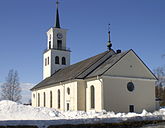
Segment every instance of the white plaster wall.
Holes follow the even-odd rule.
[[[61,94],[60,98],[61,102],[60,101],[61,105],[59,106],[61,106],[59,110],[64,111],[68,110],[67,109],[67,108],[66,104],[69,103],[70,105],[70,110],[77,110],[77,82],[72,82],[68,83],[62,83],[58,85],[53,85],[52,87],[39,89],[39,90],[32,91],[32,106],[37,107],[38,105],[38,92],[40,95],[40,106],[43,107],[44,107],[44,91],[46,95],[46,107],[50,108],[50,91],[52,91],[52,108],[58,109],[58,100],[57,93],[59,88],[60,90],[60,94]],[[70,89],[70,95],[67,94],[67,90],[68,86]],[[36,94],[35,98],[33,98],[33,94]]]
[[[47,50],[44,54],[43,61],[43,79],[44,79],[51,76],[54,72],[60,69],[70,65],[70,50],[69,52],[66,48],[66,36],[67,30],[59,28],[50,28],[47,33]],[[58,33],[62,33],[63,37],[63,38],[59,40],[62,40],[62,48],[65,50],[55,50],[57,47],[57,39],[58,41],[57,35]],[[46,66],[45,65],[45,57],[46,59],[49,55],[50,64]],[[60,64],[55,64],[55,57],[58,56],[59,56],[60,60]],[[62,65],[62,57],[65,57],[66,59],[66,65]],[[51,48],[56,48],[54,49],[49,49],[49,41],[51,41]],[[51,38],[50,40],[50,36],[51,34]]]
[[[155,109],[155,82],[154,80],[144,79],[123,78],[105,76],[103,77],[103,81],[104,87],[103,85],[104,97],[104,109],[109,111],[120,112],[129,112],[129,105],[134,105],[135,107],[135,112],[142,112],[143,109],[145,109],[148,111],[154,111]],[[129,82],[133,82],[135,87],[135,90],[132,92],[128,91],[127,87],[127,83]]]
[[[86,111],[86,81],[84,80],[78,80],[77,93],[77,110],[82,111]]]
[[[70,109],[71,110],[75,110],[76,112],[77,108],[77,82],[73,82],[65,84],[64,83],[65,90],[64,94],[65,92],[65,100],[64,98],[65,104],[65,112],[67,109],[67,103],[69,103]],[[68,95],[67,90],[67,88],[70,88],[70,95]]]
[[[57,28],[50,28],[47,33],[47,38],[48,44],[47,42],[47,47],[49,50],[49,41],[51,41],[51,47],[52,48],[57,48],[57,35],[58,33],[62,33],[63,37],[61,40],[62,40],[62,47],[65,48],[66,48],[66,37],[67,31],[68,30],[64,29],[59,28],[61,29]],[[51,40],[50,39],[50,34],[51,36]]]
[[[155,79],[153,75],[140,60],[133,52],[134,51],[131,51],[128,53],[120,60],[109,70],[105,73],[105,75],[118,76],[134,77],[139,78],[146,78]]]
[[[34,91],[30,94],[33,94],[31,95],[32,99],[31,97],[32,102],[32,106],[37,107],[37,103],[36,99],[37,95],[36,91]]]
[[[69,66],[70,64],[70,52],[68,51],[64,51],[51,49],[49,50],[48,51],[44,53],[43,60],[43,79],[44,79],[51,76],[56,71],[65,67]],[[45,58],[48,58],[49,56],[49,65],[45,66]],[[66,59],[66,65],[62,65],[62,57],[65,57]],[[59,62],[60,62],[59,64],[55,64],[55,57],[58,56],[59,58]]]
[[[52,74],[56,71],[65,67],[69,66],[70,64],[70,52],[68,51],[55,50],[51,50],[51,72]],[[55,57],[58,56],[60,61],[60,63],[59,64],[55,64]],[[65,57],[66,59],[66,65],[62,65],[62,57]]]
[[[89,80],[87,81],[86,96],[86,111],[94,110],[92,109],[91,108],[91,94],[90,87],[93,85],[95,89],[95,110],[97,111],[101,111],[102,109],[103,102],[102,99],[102,79],[97,79],[99,80]]]
[[[52,74],[51,69],[51,65],[52,67],[51,60],[52,59],[51,56],[52,58],[51,54],[51,50],[50,50],[46,52],[45,52],[43,56],[43,79],[47,78],[47,77],[51,76],[51,72]],[[45,59],[48,58],[49,56],[49,65],[46,65],[45,67]]]

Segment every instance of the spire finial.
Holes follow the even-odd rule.
[[[59,1],[58,0],[56,2],[57,7],[59,3]]]
[[[57,0],[56,3],[56,23],[55,27],[58,28],[60,28],[60,24],[59,15],[58,9],[59,1]]]
[[[112,45],[110,37],[110,24],[108,24],[108,37],[109,39],[107,44],[108,50],[111,50]]]

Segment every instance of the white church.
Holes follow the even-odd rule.
[[[118,112],[140,112],[144,109],[148,111],[155,111],[155,82],[157,79],[151,71],[137,55],[132,49],[127,51],[121,52],[121,50],[113,51],[115,50],[111,49],[112,45],[110,39],[110,31],[108,32],[109,36],[108,46],[108,50],[104,52],[92,57],[74,64],[70,65],[70,51],[66,47],[67,40],[66,39],[67,30],[60,27],[60,22],[58,8],[58,3],[57,1],[56,18],[56,23],[55,27],[49,29],[47,33],[47,49],[43,55],[43,80],[31,89],[32,93],[32,106],[39,107],[45,107],[54,108],[63,111],[89,111],[94,110],[98,112],[104,110]]]

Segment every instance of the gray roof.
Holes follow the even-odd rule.
[[[53,85],[51,84],[56,84],[60,82],[64,82],[69,80],[80,79],[84,79],[96,76],[100,76],[101,75],[107,70],[111,67],[117,62],[125,55],[130,51],[128,51],[120,53],[116,53],[112,50],[110,50],[97,55],[93,57],[89,58],[85,60],[69,66],[59,70],[53,74],[49,77],[45,79],[38,84],[30,90],[38,89],[43,87],[47,87]]]

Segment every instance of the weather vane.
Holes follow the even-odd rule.
[[[59,1],[58,0],[56,2],[57,7],[59,3]]]
[[[108,32],[110,32],[110,24],[108,24]]]
[[[112,44],[110,38],[110,24],[108,24],[108,37],[109,39],[107,45],[108,49],[111,50]]]

